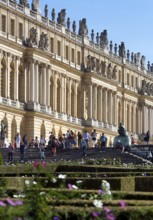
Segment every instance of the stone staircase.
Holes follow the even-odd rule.
[[[89,148],[88,150],[87,148],[87,153],[86,160],[95,159],[108,159],[113,160],[114,158],[117,159],[121,160],[122,163],[129,164],[141,164],[145,163],[144,159],[133,154],[128,152],[123,152],[123,153],[118,149],[110,148],[106,148],[105,151],[100,151],[100,149],[98,148]],[[56,156],[53,156],[53,155],[50,148],[46,147],[45,150],[45,160],[48,161],[60,161],[64,160],[69,161],[79,161],[81,162],[83,158],[82,153],[82,149],[76,148],[72,149],[68,149],[58,150]],[[40,160],[40,152],[38,148],[28,148],[26,149],[25,150],[24,161],[29,161]],[[4,163],[8,161],[8,149],[6,148],[0,148],[0,151],[2,155]],[[20,161],[20,149],[15,149],[13,153],[13,161],[15,162]]]

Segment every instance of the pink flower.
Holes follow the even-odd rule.
[[[18,199],[15,203],[15,204],[21,206],[19,205],[23,205],[23,202],[19,200]]]
[[[106,215],[106,219],[111,220],[116,220],[116,218],[114,214],[112,213],[110,213]]]
[[[33,164],[33,165],[36,169],[39,165],[39,162],[35,161]]]
[[[2,201],[0,201],[0,206],[5,207],[7,205]]]
[[[44,161],[41,163],[42,167],[46,167],[46,162]]]
[[[121,207],[121,208],[125,208],[126,206],[125,202],[122,200],[121,199],[119,203]]]
[[[99,189],[98,192],[99,195],[101,195],[105,192],[103,190]]]
[[[99,217],[99,213],[95,212],[92,212],[92,216],[95,218]]]
[[[110,213],[111,211],[109,207],[104,207],[104,211],[107,213]]]
[[[16,206],[16,203],[9,198],[6,199],[6,200],[10,205],[15,206]]]
[[[68,189],[72,190],[70,189],[72,189],[72,184],[68,184]]]

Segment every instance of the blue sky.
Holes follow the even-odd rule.
[[[66,17],[70,17],[71,22],[76,19],[77,29],[79,25],[79,21],[83,18],[86,18],[90,37],[91,29],[94,29],[95,33],[100,32],[107,28],[108,36],[108,40],[118,44],[123,41],[125,43],[126,49],[128,49],[132,52],[136,53],[139,52],[146,57],[146,61],[153,63],[153,0],[91,0],[40,0],[41,4],[42,14],[44,14],[44,10],[45,4],[48,4],[49,10],[49,18],[53,7],[56,11],[56,16],[61,9],[66,9]],[[29,0],[30,4],[32,0]]]

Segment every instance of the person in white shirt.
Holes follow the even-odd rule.
[[[41,134],[40,143],[40,145],[44,147],[45,147],[46,140],[45,139]]]
[[[18,131],[15,137],[16,148],[20,148],[21,137]]]

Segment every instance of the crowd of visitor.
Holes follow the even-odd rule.
[[[42,134],[39,139],[37,136],[28,143],[26,134],[22,137],[18,132],[15,136],[13,145],[10,143],[8,147],[8,160],[9,162],[13,161],[13,153],[14,149],[19,148],[20,148],[20,160],[24,162],[24,150],[27,148],[38,148],[40,152],[40,158],[41,160],[45,159],[45,148],[47,147],[51,149],[52,156],[56,156],[57,150],[71,149],[75,147],[83,148],[82,149],[82,153],[84,158],[85,157],[87,148],[89,148],[89,144],[90,142],[90,146],[94,148],[98,146],[100,149],[100,151],[105,151],[105,149],[107,145],[107,138],[105,134],[103,132],[98,138],[97,135],[95,128],[91,133],[90,135],[89,132],[85,130],[83,133],[79,132],[77,134],[71,130],[67,130],[66,134],[60,135],[58,139],[53,132],[49,132],[49,139],[47,142],[45,138]],[[144,140],[147,144],[149,141],[150,135],[148,130],[144,137]],[[131,144],[135,143],[131,134]]]

